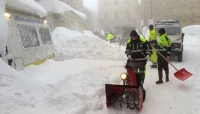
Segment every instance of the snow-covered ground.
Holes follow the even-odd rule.
[[[178,69],[185,68],[194,75],[185,81],[181,81],[174,77],[173,73],[177,72],[170,66],[170,81],[159,85],[154,84],[158,80],[157,69],[151,69],[149,65],[152,63],[148,62],[147,66],[147,72],[144,87],[147,93],[145,102],[144,102],[142,111],[140,113],[136,110],[107,108],[105,102],[105,89],[104,87],[106,83],[120,83],[122,82],[119,76],[122,72],[125,72],[124,66],[126,62],[126,57],[124,54],[124,48],[101,40],[101,39],[91,35],[90,31],[87,31],[83,34],[71,31],[64,28],[56,28],[53,33],[54,44],[56,47],[57,52],[56,57],[58,61],[52,60],[48,60],[44,63],[38,66],[32,65],[27,67],[21,71],[16,71],[8,66],[0,59],[0,114],[80,114],[128,114],[132,113],[137,114],[200,114],[200,95],[199,72],[200,62],[198,61],[200,57],[200,43],[199,45],[200,37],[200,25],[192,26],[183,28],[183,32],[185,33],[184,43],[183,62],[177,62],[172,59],[172,62]]]

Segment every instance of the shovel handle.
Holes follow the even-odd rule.
[[[168,62],[177,72],[179,70],[167,59],[156,49],[152,46],[150,47],[155,50],[156,50],[156,52]],[[141,31],[139,30],[142,36],[146,39],[143,35]]]
[[[167,59],[161,54],[158,50],[151,46],[152,48],[152,49],[156,50],[156,52],[166,60],[177,72],[179,70]]]

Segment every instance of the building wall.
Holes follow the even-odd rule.
[[[61,19],[58,19],[54,18],[53,14],[50,12],[48,12],[48,14],[46,18],[48,23],[47,23],[49,26],[52,32],[56,27],[63,27],[73,30],[81,32],[83,32],[84,28],[84,24],[82,18],[78,17],[78,16],[71,12],[66,12],[63,14]],[[83,12],[83,0],[58,0],[70,6],[74,9],[80,12]],[[40,0],[34,0],[38,2]]]
[[[83,0],[59,0],[67,4],[72,7],[72,8],[81,12],[83,11]]]
[[[200,24],[199,17],[200,19],[200,9],[199,11],[200,4],[200,0],[164,0],[152,0],[153,4],[153,13],[154,23],[160,20],[166,20],[170,19],[179,20],[182,26],[182,27],[191,25],[195,25]],[[145,25],[147,25],[148,19],[151,18],[151,4],[150,6],[151,0],[145,0],[145,10],[146,8],[144,17],[145,19]]]
[[[138,22],[137,17],[137,0],[98,0],[98,5],[99,23],[99,24],[101,30],[102,28],[106,31],[110,29],[112,30],[113,29],[118,26],[129,26],[136,27]]]
[[[82,19],[76,15],[70,12],[66,12],[64,15],[65,20],[64,18],[64,20],[60,20],[55,23],[57,23],[56,26],[60,26],[68,28],[72,30],[79,31],[79,32],[83,32],[84,28],[84,24]],[[83,12],[83,0],[60,0],[61,2],[65,3],[70,6],[74,9],[80,12]]]
[[[91,10],[90,8],[86,7],[85,6],[83,11],[85,15],[86,14],[87,15],[87,19],[85,20],[84,21],[85,26],[85,30],[91,30],[89,31],[99,30],[99,22],[97,9]],[[90,4],[95,5],[96,5],[97,8],[97,4],[93,3]]]

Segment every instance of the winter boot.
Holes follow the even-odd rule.
[[[151,64],[151,68],[157,68],[157,64],[155,63],[154,62],[152,66]]]
[[[155,82],[157,83],[155,84],[159,84],[163,83],[162,78],[163,77],[162,70],[158,70],[159,80]]]
[[[169,80],[169,71],[165,71],[166,78],[166,82],[170,81]]]

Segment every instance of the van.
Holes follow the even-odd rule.
[[[11,55],[13,63],[9,65],[17,70],[20,70],[27,66],[31,65],[32,64],[37,65],[43,62],[47,59],[54,58],[54,47],[52,43],[51,33],[49,28],[47,24],[45,22],[45,18],[41,18],[35,15],[22,12],[18,11],[8,10],[7,8],[7,14],[8,12],[11,16],[6,18],[8,23],[9,31],[9,33],[7,43],[7,51],[5,54],[1,55],[3,60],[8,63],[8,61],[10,58],[6,60],[5,57],[8,53]]]

